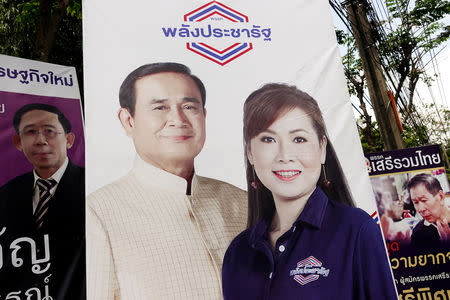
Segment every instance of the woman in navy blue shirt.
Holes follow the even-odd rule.
[[[249,95],[244,106],[244,136],[246,152],[249,201],[248,228],[234,239],[226,253],[223,265],[223,293],[225,300],[246,299],[397,299],[391,273],[379,228],[367,213],[355,208],[337,157],[327,135],[323,117],[315,99],[295,87],[282,84],[268,84]]]

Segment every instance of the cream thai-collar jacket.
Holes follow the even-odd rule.
[[[137,157],[133,168],[127,175],[91,194],[87,201],[87,285],[88,299],[131,299],[221,299],[221,271],[223,256],[231,240],[245,228],[247,212],[247,196],[245,192],[227,183],[194,175],[192,182],[191,195],[186,195],[187,182],[182,178],[152,166]]]

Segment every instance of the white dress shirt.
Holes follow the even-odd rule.
[[[56,184],[51,188],[49,192],[53,196],[62,177],[68,165],[69,160],[66,156],[66,158],[64,162],[61,166],[52,176],[45,180],[49,180],[52,179],[56,181]],[[33,170],[34,180],[34,185],[33,206],[33,215],[35,211],[40,199],[39,198],[39,189],[36,183],[38,179],[44,179],[39,176],[35,170]]]

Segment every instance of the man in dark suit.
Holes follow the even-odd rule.
[[[21,151],[33,166],[33,171],[16,177],[0,188],[0,234],[0,241],[3,248],[3,268],[0,261],[0,298],[9,295],[24,295],[31,288],[39,289],[43,298],[47,293],[55,299],[85,299],[85,278],[84,199],[85,193],[84,168],[75,165],[67,158],[67,150],[72,147],[75,137],[71,130],[71,124],[58,108],[46,104],[35,103],[25,105],[16,112],[13,123],[16,133],[13,137],[14,146]],[[24,259],[21,263],[17,258]],[[33,251],[36,255],[33,261]],[[24,237],[28,239],[17,240]]]

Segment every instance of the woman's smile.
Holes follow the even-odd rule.
[[[280,180],[285,181],[292,181],[296,179],[301,173],[301,171],[299,170],[275,170],[277,171],[272,171]]]

